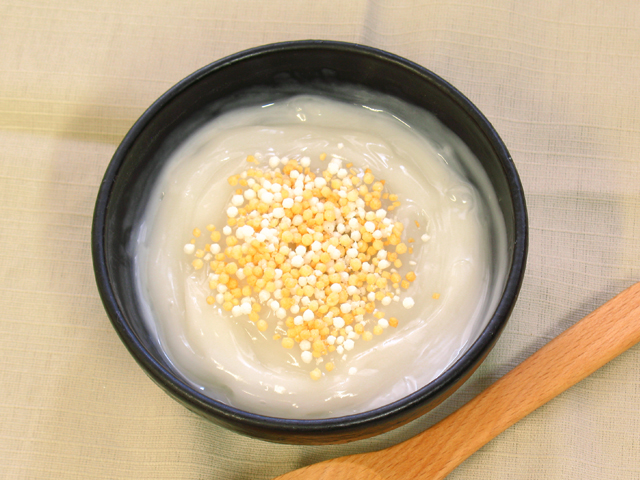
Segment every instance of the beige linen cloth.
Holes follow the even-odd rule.
[[[292,469],[338,455],[379,449],[414,435],[456,409],[597,306],[640,279],[640,6],[636,0],[542,0],[300,1],[0,0],[0,479],[267,479]],[[94,282],[90,250],[90,230],[93,206],[102,175],[116,147],[138,116],[162,93],[191,72],[226,55],[263,43],[308,38],[343,40],[379,47],[422,64],[455,85],[487,115],[510,149],[527,193],[531,229],[529,262],[522,291],[509,325],[489,358],[464,387],[440,407],[411,424],[384,436],[343,446],[311,447],[277,445],[246,438],[208,423],[173,401],[149,380],[125,350],[106,317]],[[635,347],[497,437],[453,472],[450,479],[640,479],[640,346]]]

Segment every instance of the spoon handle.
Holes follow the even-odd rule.
[[[278,480],[312,479],[389,480],[412,479],[437,480],[445,477],[464,460],[500,433],[530,413],[640,341],[640,283],[636,283],[568,329],[464,406],[424,432],[402,443],[380,451],[337,458],[306,467],[278,477]]]

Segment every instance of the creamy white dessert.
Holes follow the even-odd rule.
[[[133,245],[146,322],[170,362],[186,380],[216,400],[254,413],[287,418],[328,418],[362,412],[398,400],[432,381],[466,351],[488,322],[502,291],[506,269],[506,237],[497,202],[482,168],[459,140],[426,114],[395,102],[393,114],[372,104],[353,105],[317,96],[299,96],[264,105],[236,109],[219,117],[194,134],[173,155],[158,180]],[[403,243],[402,262],[395,265],[378,256],[356,270],[399,275],[403,282],[389,281],[383,298],[368,298],[366,283],[337,304],[334,313],[319,310],[328,297],[321,292],[316,296],[294,295],[298,298],[283,305],[273,290],[286,288],[283,284],[272,285],[268,297],[260,287],[247,290],[232,304],[210,264],[226,248],[225,237],[237,235],[236,216],[248,203],[247,171],[283,172],[288,164],[299,166],[300,176],[308,175],[299,192],[292,186],[286,208],[302,198],[303,189],[314,187],[309,175],[336,179],[347,195],[348,183],[372,186],[365,175],[384,181],[384,206],[374,210],[360,201],[344,202],[355,211],[336,212],[318,245],[351,234],[369,221],[379,233],[391,224],[381,241],[387,241],[383,249],[394,254],[398,243]],[[324,341],[324,351],[314,351],[313,344],[298,336],[287,344],[287,333],[309,310],[309,318],[326,319],[327,332],[314,338]],[[309,285],[334,270],[349,249],[323,263],[324,272],[314,268],[295,288]],[[288,241],[287,261],[299,268],[312,261],[312,246],[304,245],[304,252]],[[275,205],[263,214],[296,221],[285,214],[285,203],[276,196]],[[401,242],[388,243],[394,224],[403,224]],[[269,225],[262,244],[276,243],[271,252],[278,252],[282,238],[269,237]],[[219,232],[230,223],[217,241],[203,240],[213,232],[205,227],[214,225]],[[323,287],[343,290],[350,286],[345,277]],[[238,235],[253,241],[260,232],[254,227]],[[356,309],[375,302],[375,308],[354,319]],[[270,203],[274,202],[270,181],[266,188]],[[247,276],[241,272],[237,284],[242,288]],[[259,311],[242,305],[261,303]],[[384,210],[376,219],[366,212]],[[235,183],[244,179],[244,191]],[[338,316],[353,320],[349,326]],[[308,306],[317,299],[313,313]],[[223,265],[236,262],[229,257]]]

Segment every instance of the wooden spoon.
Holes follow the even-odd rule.
[[[412,479],[437,480],[445,477],[464,460],[500,433],[530,413],[640,341],[640,284],[638,282],[587,316],[549,343],[463,407],[417,436],[392,447],[379,451],[336,458],[302,468],[278,477],[277,480],[389,480]]]

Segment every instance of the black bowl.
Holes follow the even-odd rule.
[[[452,86],[428,70],[405,59],[370,47],[329,41],[300,41],[269,45],[248,50],[228,57],[202,68],[177,84],[155,102],[132,127],[117,150],[106,172],[97,197],[92,228],[92,254],[97,285],[108,316],[124,344],[149,377],[182,405],[217,424],[246,435],[282,443],[311,444],[343,443],[383,433],[411,421],[439,404],[465,382],[491,350],[508,320],[521,285],[526,261],[528,228],[524,195],[518,175],[507,149],[492,126],[473,104]],[[492,184],[505,220],[508,245],[508,274],[501,300],[485,329],[468,350],[443,374],[416,392],[389,405],[359,414],[336,418],[305,420],[282,419],[253,414],[212,400],[194,388],[174,370],[158,349],[142,320],[135,287],[132,257],[126,247],[147,201],[150,189],[163,164],[180,141],[207,121],[234,106],[242,104],[247,92],[255,92],[257,87],[272,91],[315,91],[331,85],[348,85],[390,95],[432,113],[464,142],[480,161]]]

